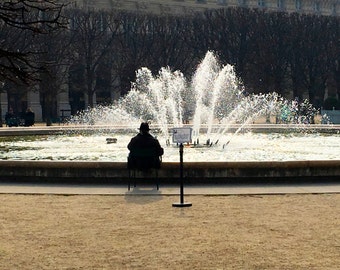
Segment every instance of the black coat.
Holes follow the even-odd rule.
[[[159,141],[150,134],[148,133],[139,133],[134,137],[132,138],[127,147],[130,151],[130,156],[150,156],[150,155],[159,157],[163,155],[164,154],[164,150],[160,145]]]

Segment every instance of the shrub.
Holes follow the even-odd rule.
[[[324,101],[323,106],[323,108],[326,110],[333,110],[333,108],[338,110],[339,108],[340,110],[339,103],[340,105],[340,101],[339,101],[334,97],[329,97]]]

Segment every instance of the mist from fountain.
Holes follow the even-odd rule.
[[[285,123],[291,123],[303,125],[311,123],[316,111],[306,100],[300,104],[296,101],[285,100],[276,93],[246,95],[242,83],[237,77],[233,66],[229,65],[222,66],[213,52],[208,51],[191,80],[187,80],[180,71],[173,71],[168,67],[161,68],[155,77],[148,68],[143,67],[136,72],[136,79],[127,95],[110,106],[99,106],[78,114],[71,119],[70,124],[81,124],[102,125],[138,127],[140,122],[147,121],[160,129],[160,136],[169,139],[171,127],[181,127],[186,123],[190,123],[193,130],[193,140],[197,140],[203,137],[203,141],[208,141],[215,144],[223,139],[222,145],[228,144],[231,138],[241,131],[246,125],[253,122],[260,117],[278,116]],[[239,128],[227,138],[226,133],[230,132],[230,127],[234,124],[239,124]]]

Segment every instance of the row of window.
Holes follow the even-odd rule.
[[[170,9],[167,11],[171,13],[172,7],[176,6],[179,7],[190,7],[193,9],[202,8],[202,4],[207,4],[205,8],[215,8],[222,5],[227,7],[238,6],[253,8],[259,7],[262,8],[266,8],[270,10],[277,10],[291,12],[297,12],[314,13],[326,15],[340,16],[340,0],[193,0],[173,0],[174,5],[170,2],[156,1],[142,0],[144,1],[136,0],[117,0],[112,4],[112,0],[76,0],[80,6],[94,8],[99,6],[109,8],[115,7],[122,9],[130,7],[130,8],[134,7],[141,10],[141,4],[143,4],[143,10],[153,9],[156,5],[164,7],[164,5]],[[198,6],[192,4],[192,3],[201,4]]]
[[[320,13],[331,15],[339,15],[340,1],[330,1],[316,0],[312,1],[294,0],[257,0],[257,6],[263,8],[272,8],[280,10],[286,10],[291,12],[298,11],[298,12],[303,11],[309,12]],[[233,0],[217,0],[217,4],[222,5],[234,5],[236,4],[240,6],[250,7],[254,7],[252,1],[248,0],[236,0],[236,2]],[[198,0],[195,1],[199,2]]]

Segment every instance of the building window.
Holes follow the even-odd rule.
[[[217,0],[217,3],[220,5],[226,5],[227,4],[227,0]]]
[[[241,6],[246,6],[246,0],[238,0],[238,5]]]
[[[314,11],[314,12],[319,13],[320,11],[320,3],[317,1],[315,1],[314,4],[314,9],[313,7]]]
[[[277,0],[277,7],[280,11],[281,10],[285,9],[285,1],[283,0]]]
[[[331,14],[333,15],[337,15],[337,5],[335,2],[331,7]]]
[[[261,7],[265,7],[265,0],[258,0],[258,6]]]
[[[300,11],[302,6],[301,4],[301,0],[295,0],[295,7],[297,11]]]

